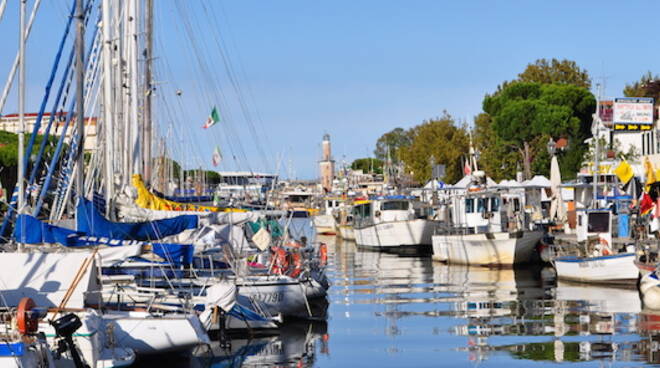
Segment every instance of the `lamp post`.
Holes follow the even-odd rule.
[[[556,151],[556,143],[551,136],[548,141],[546,146],[548,152],[551,157],[554,156],[554,155]]]

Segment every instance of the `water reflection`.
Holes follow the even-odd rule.
[[[333,338],[330,344],[331,356],[320,358],[321,366],[337,366],[339,361],[350,361],[367,352],[372,365],[390,366],[403,365],[408,366],[427,365],[440,360],[449,365],[473,365],[486,360],[500,364],[520,364],[523,360],[541,362],[580,362],[590,367],[625,362],[640,365],[660,363],[660,313],[643,310],[637,290],[556,282],[552,270],[535,267],[520,269],[493,269],[433,263],[430,258],[405,256],[360,250],[352,243],[326,240],[331,246],[331,269],[328,273],[333,281],[329,328]],[[359,348],[351,344],[360,341]]]
[[[276,335],[256,337],[233,337],[228,348],[223,346],[217,341],[207,347],[200,347],[194,352],[192,367],[309,367],[315,366],[317,351],[321,354],[327,354],[327,323],[318,321],[299,321],[284,324]]]

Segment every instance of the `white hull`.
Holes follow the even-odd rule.
[[[334,217],[330,215],[317,215],[313,217],[313,223],[318,234],[335,234],[337,230],[336,231],[335,221]]]
[[[554,264],[557,272],[557,278],[565,280],[592,283],[623,283],[634,284],[637,280],[639,271],[634,263],[635,257],[635,253],[623,253],[615,255],[596,257],[559,257],[554,260]]]
[[[353,227],[350,225],[339,225],[338,228],[340,237],[345,240],[355,240],[355,233]]]
[[[107,323],[112,323],[112,330],[116,342],[120,345],[132,349],[138,355],[185,351],[201,344],[209,344],[210,340],[196,316],[175,316],[169,315],[162,317],[152,317],[146,312],[113,312],[104,316]]]
[[[274,316],[280,314],[284,316],[307,318],[313,318],[308,309],[313,300],[326,297],[326,291],[319,283],[312,279],[304,281],[292,280],[288,282],[284,279],[280,279],[270,282],[266,281],[247,284],[238,284],[240,293],[257,301],[261,302],[267,313]]]
[[[657,276],[655,272],[645,274],[640,280],[639,289],[642,295],[642,300],[645,307],[649,309],[656,310],[660,310],[660,281]]]
[[[403,246],[431,245],[431,238],[434,228],[434,222],[422,219],[415,220],[409,220],[386,222],[360,228],[354,228],[355,240],[358,246],[377,248],[395,248]]]
[[[433,235],[433,260],[444,261],[451,263],[478,265],[509,265],[530,262],[536,249],[536,245],[543,235],[541,231],[525,231],[520,238],[513,237],[507,232],[500,232],[488,234],[444,235]]]

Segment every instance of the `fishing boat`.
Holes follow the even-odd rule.
[[[323,199],[323,205],[322,210],[313,217],[313,223],[316,230],[317,234],[324,235],[336,235],[337,231],[337,227],[333,213],[338,210],[342,201],[342,198],[332,197],[327,197]]]
[[[471,184],[466,187],[463,193],[455,193],[449,198],[449,202],[440,210],[445,212],[445,227],[438,227],[438,233],[432,236],[433,248],[433,259],[444,262],[474,265],[511,265],[532,262],[536,253],[536,246],[544,233],[539,230],[530,230],[522,209],[523,200],[520,194],[502,192],[496,188],[487,188],[484,172],[475,172]]]
[[[556,270],[558,279],[582,282],[595,283],[604,283],[633,284],[637,281],[639,272],[635,262],[636,256],[634,244],[614,243],[612,233],[612,214],[611,210],[593,209],[577,210],[577,217],[576,236],[567,241],[558,238],[558,243],[555,247],[556,256],[552,257],[552,262]]]
[[[353,226],[353,215],[351,210],[352,206],[345,204],[338,208],[335,214],[338,232],[340,237],[345,240],[355,240],[355,234]]]
[[[431,239],[436,223],[429,218],[429,208],[411,196],[397,195],[382,196],[369,200],[364,200],[355,202],[352,213],[354,222],[353,226],[356,244],[361,247],[383,250],[402,250],[427,251],[431,245]]]

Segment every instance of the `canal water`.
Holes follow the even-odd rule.
[[[343,242],[333,237],[320,237],[315,240],[327,243],[329,251],[327,274],[331,282],[327,322],[303,322],[287,323],[278,335],[251,339],[233,339],[230,350],[219,349],[215,344],[206,358],[196,358],[189,366],[202,367],[437,367],[543,367],[548,366],[619,367],[660,366],[660,313],[643,310],[637,291],[633,289],[622,289],[557,282],[551,267],[536,266],[519,269],[495,269],[449,265],[433,262],[429,256],[406,256],[358,249],[353,242]]]

